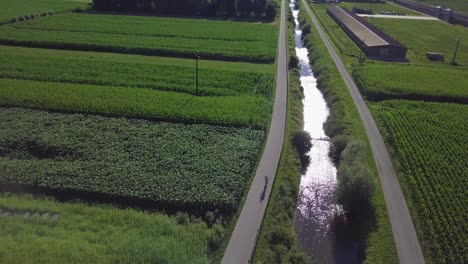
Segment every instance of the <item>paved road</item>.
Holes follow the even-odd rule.
[[[278,65],[277,72],[276,93],[271,124],[270,129],[264,151],[248,194],[246,201],[239,217],[221,263],[230,264],[239,264],[250,263],[255,246],[259,230],[261,226],[269,198],[272,184],[275,176],[280,158],[284,140],[286,121],[287,99],[288,75],[287,62],[286,29],[286,11],[285,0],[282,0],[278,52]],[[268,176],[269,180],[265,193],[265,198],[261,202],[261,195],[265,186],[264,176]]]
[[[369,14],[356,14],[361,17],[381,18],[397,19],[408,20],[420,20],[435,21],[439,20],[438,18],[430,16],[410,16],[392,15],[385,15],[377,14],[373,15]]]
[[[416,233],[409,212],[403,193],[400,186],[389,154],[387,150],[382,137],[370,112],[357,87],[350,76],[340,58],[333,48],[306,2],[302,0],[302,4],[304,5],[316,28],[325,44],[349,90],[363,122],[375,160],[387,207],[399,259],[401,264],[414,264],[425,263]]]

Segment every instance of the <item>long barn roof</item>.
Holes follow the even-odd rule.
[[[327,9],[339,20],[344,24],[362,41],[369,47],[376,46],[380,46],[389,45],[389,43],[375,33],[359,21],[339,7],[333,6]]]

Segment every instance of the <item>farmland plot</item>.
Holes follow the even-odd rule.
[[[201,206],[208,208],[218,208],[229,212],[234,209],[241,196],[257,158],[265,133],[260,130],[227,128],[223,127],[202,125],[189,125],[166,123],[155,123],[144,121],[81,115],[68,115],[12,108],[2,108],[0,112],[0,154],[0,183],[38,187],[45,190],[102,195],[111,198],[150,201],[154,207],[174,209],[178,208],[195,209]]]
[[[63,82],[83,84],[105,85],[148,88],[186,93],[195,95],[195,66],[193,60],[176,59],[170,58],[142,56],[89,52],[67,51],[0,46],[0,78],[21,79],[56,82]],[[199,72],[200,88],[199,95],[210,96],[218,96],[248,94],[264,95],[267,99],[271,98],[274,76],[271,72],[270,65],[239,63],[231,63],[215,61],[202,61]]]
[[[468,114],[468,106],[456,104],[415,102],[407,101],[385,101],[372,106],[378,122],[383,129],[386,142],[391,148],[398,163],[401,174],[407,184],[410,197],[417,213],[419,226],[422,230],[425,240],[429,245],[432,259],[437,260],[438,263],[466,263],[468,256],[466,250],[468,223],[468,211],[466,206],[468,194],[466,187],[468,183],[468,137],[468,122],[466,118]]]
[[[125,53],[193,58],[197,50],[204,59],[273,63],[275,58],[277,35],[275,26],[271,24],[219,21],[211,21],[200,19],[165,18],[132,16],[88,15],[78,14],[62,14],[38,20],[7,25],[0,28],[0,44],[78,50],[103,51]]]
[[[266,128],[270,114],[271,103],[262,96],[248,95],[209,97],[198,97],[182,93],[169,92],[143,88],[131,88],[91,85],[81,85],[65,83],[43,82],[23,80],[0,79],[0,106],[13,106],[46,110],[52,110],[67,113],[85,113],[109,116],[121,116],[173,122],[211,124],[242,127]]]
[[[453,102],[468,103],[468,71],[465,69],[460,69],[445,67],[435,67],[427,65],[400,65],[368,64],[364,66],[354,66],[353,71],[353,77],[360,89],[369,100],[402,99],[448,102]]]

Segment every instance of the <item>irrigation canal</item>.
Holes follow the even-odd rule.
[[[337,171],[328,154],[331,143],[325,133],[323,125],[329,114],[329,110],[325,100],[317,85],[308,56],[308,52],[302,41],[302,34],[298,19],[299,11],[294,9],[296,0],[291,0],[290,7],[296,24],[295,31],[295,50],[300,62],[300,79],[304,94],[303,104],[304,110],[304,130],[310,134],[313,146],[308,154],[310,161],[307,167],[303,169],[300,186],[300,191],[295,218],[295,231],[301,248],[318,263],[345,263],[349,264],[360,263],[359,256],[359,242],[347,239],[343,239],[341,235],[336,232],[335,216],[339,214],[340,209],[335,202],[334,195],[337,181],[336,176]]]

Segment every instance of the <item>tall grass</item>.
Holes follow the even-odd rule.
[[[0,214],[1,227],[0,232],[0,262],[5,263],[128,263],[209,263],[209,244],[214,238],[216,228],[208,228],[205,223],[197,220],[192,221],[155,213],[145,213],[130,209],[119,209],[97,205],[90,206],[78,203],[60,203],[45,199],[34,199],[30,196],[20,195],[7,195],[3,194],[0,198],[0,209],[16,213],[9,216]],[[53,213],[59,215],[58,221],[52,218]],[[39,212],[41,216],[32,216]],[[29,212],[29,217],[22,216]],[[47,213],[51,216],[42,216]]]

